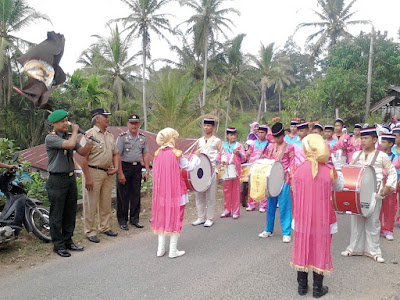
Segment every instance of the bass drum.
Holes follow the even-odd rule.
[[[259,159],[251,165],[250,176],[250,197],[257,201],[261,201],[265,199],[265,197],[277,197],[282,190],[285,180],[285,174],[283,166],[280,162],[270,159]]]
[[[200,163],[193,171],[180,170],[186,185],[189,190],[199,192],[203,192],[207,191],[211,184],[212,180],[213,173],[213,169],[211,163],[209,159],[205,154],[201,154],[199,158],[200,158]],[[190,161],[193,154],[184,156]]]
[[[343,166],[341,170],[343,174],[344,182],[344,186],[343,191],[337,192],[333,192],[332,200],[334,208],[338,213],[353,214],[360,215],[367,217],[371,215],[375,207],[376,201],[375,196],[377,183],[376,182],[376,177],[375,170],[370,166],[358,166],[354,165],[352,166]]]

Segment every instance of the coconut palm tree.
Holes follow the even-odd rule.
[[[348,25],[365,24],[369,24],[371,21],[361,20],[350,20],[356,12],[351,11],[352,7],[356,0],[352,0],[346,7],[344,1],[345,0],[317,0],[318,4],[321,8],[320,12],[314,10],[314,13],[322,20],[317,22],[305,22],[298,25],[295,31],[305,27],[315,27],[319,30],[307,37],[306,42],[308,44],[316,38],[318,38],[314,45],[312,45],[311,51],[313,57],[317,57],[321,52],[326,44],[328,44],[328,49],[331,49],[341,37],[352,37],[347,28]]]
[[[2,0],[0,3],[0,98],[3,102],[5,99],[8,104],[11,98],[12,84],[12,59],[16,53],[21,53],[20,48],[22,46],[32,45],[30,43],[17,37],[14,33],[29,26],[36,21],[43,20],[51,22],[49,17],[36,11],[35,9],[27,5],[25,0]]]
[[[293,70],[289,63],[288,59],[285,57],[279,57],[279,59],[275,58],[274,53],[274,43],[270,43],[266,48],[262,43],[258,56],[251,56],[253,61],[256,66],[255,71],[260,79],[261,94],[261,98],[257,118],[258,122],[261,116],[261,111],[264,104],[264,112],[266,111],[267,97],[267,93],[268,89],[274,86],[274,92],[281,91],[283,90],[284,85],[288,85],[292,83],[295,83],[295,79],[293,75]]]
[[[123,101],[125,97],[129,97],[134,98],[137,94],[137,90],[134,85],[135,80],[134,73],[138,70],[138,66],[134,62],[137,55],[130,56],[128,52],[131,45],[131,39],[129,36],[123,39],[117,25],[114,29],[109,26],[110,36],[106,37],[98,35],[93,35],[97,40],[90,48],[84,51],[78,61],[86,66],[82,69],[90,74],[98,74],[103,86],[109,89],[113,95],[113,100],[111,107],[113,111],[119,113]]]
[[[120,0],[124,3],[127,4],[131,12],[127,17],[111,20],[111,22],[122,22],[123,25],[128,33],[128,38],[133,37],[140,37],[142,41],[142,75],[143,109],[144,129],[147,130],[147,114],[146,91],[146,76],[147,58],[150,53],[150,45],[151,41],[150,34],[152,32],[163,39],[167,40],[163,32],[172,32],[168,17],[172,15],[160,12],[171,0]]]
[[[218,35],[222,34],[226,39],[227,37],[224,30],[231,30],[231,26],[233,26],[233,22],[226,16],[232,12],[240,16],[240,12],[233,8],[221,8],[226,1],[227,0],[179,0],[180,4],[190,7],[195,11],[194,15],[184,22],[189,26],[188,33],[193,33],[194,35],[195,48],[197,53],[202,55],[204,60],[203,77],[203,91],[201,109],[206,103],[207,81],[207,73],[208,53],[210,46],[215,51],[215,45]]]

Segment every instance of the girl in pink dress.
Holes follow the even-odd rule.
[[[170,240],[169,257],[174,258],[184,255],[186,251],[178,251],[177,246],[178,238],[182,229],[184,212],[185,206],[188,201],[188,192],[180,170],[184,169],[188,171],[192,170],[200,163],[199,152],[192,156],[190,162],[182,155],[182,151],[175,148],[175,142],[179,135],[177,131],[171,128],[165,128],[157,134],[156,142],[161,147],[155,152],[153,164],[153,189],[151,226],[153,230],[158,236],[158,245],[157,256],[160,257],[166,253],[165,244],[167,235],[171,236]]]
[[[361,143],[361,136],[360,132],[362,127],[361,125],[357,123],[354,127],[354,136],[351,137],[349,142],[350,146],[349,152],[347,154],[347,162],[351,162],[353,155],[356,151],[362,150]]]
[[[338,174],[332,166],[327,164],[330,156],[330,152],[328,147],[321,136],[316,134],[311,134],[304,138],[302,143],[306,159],[297,169],[294,175],[292,183],[293,193],[293,218],[292,225],[294,232],[294,240],[292,253],[291,264],[297,271],[298,291],[299,295],[305,295],[308,290],[308,272],[313,271],[314,282],[313,285],[313,296],[318,298],[324,295],[328,292],[328,287],[323,286],[323,278],[324,274],[329,274],[333,268],[331,252],[331,243],[332,233],[337,232],[336,216],[330,199],[332,191],[333,181],[336,181],[335,189],[340,191],[343,187],[343,178],[338,179]]]

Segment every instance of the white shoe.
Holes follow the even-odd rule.
[[[385,261],[383,257],[379,255],[375,255],[373,258],[376,262],[380,263],[384,263]]]
[[[259,212],[264,213],[266,212],[266,209],[262,208],[259,208]]]
[[[159,234],[158,237],[158,244],[157,257],[161,257],[165,255],[166,252],[165,245],[166,238],[164,234]]]
[[[246,211],[254,211],[254,208],[250,207],[248,207],[247,206]]]
[[[282,238],[283,242],[284,243],[289,243],[291,240],[291,236],[283,236],[283,240]]]
[[[260,238],[265,238],[273,236],[273,233],[264,231],[258,235]]]
[[[208,219],[207,219],[204,224],[204,227],[211,227],[212,226],[214,222],[212,220]]]
[[[392,241],[394,240],[394,238],[392,234],[387,234],[385,237],[387,240]]]
[[[205,218],[199,218],[197,219],[193,222],[192,223],[193,226],[197,226],[198,225],[203,224],[207,221],[206,220]]]
[[[347,250],[343,251],[341,253],[342,256],[347,256],[345,257],[351,256],[351,252]]]
[[[169,258],[174,258],[182,256],[185,254],[185,251],[179,251],[177,248],[177,244],[179,236],[177,236],[179,235],[174,233],[174,234],[171,235],[170,240],[170,245]]]

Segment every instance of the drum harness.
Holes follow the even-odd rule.
[[[375,150],[375,153],[373,158],[370,164],[367,165],[372,167],[375,163],[379,154],[379,151],[377,150]],[[360,152],[354,161],[352,161],[352,164],[356,164],[359,160],[361,156],[362,152],[361,150]],[[378,192],[380,188],[381,182],[377,185],[376,189],[376,193]]]

